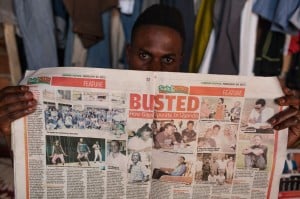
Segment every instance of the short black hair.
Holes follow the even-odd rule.
[[[183,42],[185,41],[185,31],[184,24],[182,16],[180,12],[177,8],[162,4],[156,4],[149,7],[142,13],[139,16],[135,22],[132,29],[131,40],[132,42],[136,31],[140,26],[147,25],[156,25],[168,27],[173,29],[179,33],[181,37]]]
[[[213,126],[213,130],[214,128],[218,128],[220,130],[221,129],[220,125],[216,124]]]
[[[137,130],[137,136],[140,137],[141,137],[143,132],[151,132],[152,134],[152,129],[150,128],[148,123],[145,123],[142,127]]]
[[[194,126],[194,121],[191,121],[191,120],[187,122],[187,126],[189,124],[193,124]]]
[[[258,99],[255,104],[258,105],[260,104],[263,108],[264,107],[266,103],[265,99]]]

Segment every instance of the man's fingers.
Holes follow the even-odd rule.
[[[3,100],[7,98],[4,97],[10,96],[21,95],[27,92],[30,92],[31,93],[28,86],[8,86],[10,87],[6,87],[0,90],[0,102],[1,104]]]
[[[288,108],[276,114],[267,121],[274,127],[280,124],[286,120],[290,119],[292,117],[297,116],[295,115],[299,114],[299,110],[293,107],[288,107]]]
[[[296,116],[291,117],[280,123],[272,127],[275,128],[273,129],[280,130],[287,128],[290,128],[288,127],[299,125],[300,127],[300,120],[299,116],[296,115]]]
[[[33,100],[33,93],[27,91],[25,92],[9,93],[5,94],[1,94],[0,99],[0,107],[6,106],[7,105],[19,102]]]
[[[276,103],[281,106],[293,106],[299,109],[300,103],[300,96],[292,95],[288,95],[290,96],[285,96],[275,99],[275,103]]]
[[[4,88],[0,90],[1,91],[0,93],[4,95],[9,94],[7,93],[11,93],[24,92],[29,91],[29,87],[27,86],[21,85],[23,86],[9,86]]]
[[[17,112],[24,112],[24,114],[27,114],[32,112],[32,108],[33,110],[37,104],[36,100],[31,100],[27,101],[22,101],[17,103],[13,103],[0,107],[0,117],[3,117],[5,121],[5,117],[6,115],[15,114]],[[1,124],[1,120],[0,122]]]
[[[7,135],[8,134],[10,133],[10,126],[12,122],[16,120],[29,114],[34,112],[36,107],[34,106],[26,109],[16,110],[16,111],[4,114],[0,117],[0,131]]]

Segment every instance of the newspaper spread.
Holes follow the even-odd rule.
[[[287,132],[275,132],[266,121],[281,108],[273,103],[275,98],[283,95],[276,77],[249,77],[159,72],[150,72],[86,68],[49,68],[28,72],[22,83],[29,85],[38,102],[38,108],[34,113],[13,123],[13,140],[16,198],[181,198],[278,198],[279,184],[286,152]]]

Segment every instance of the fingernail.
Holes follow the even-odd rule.
[[[277,104],[281,104],[280,105],[285,103],[286,101],[284,97],[279,97],[281,98],[276,98],[275,101]]]
[[[21,90],[23,91],[27,91],[28,89],[28,87],[26,86],[21,86]]]
[[[279,130],[279,126],[275,126],[273,127],[275,130]]]
[[[290,93],[291,91],[289,88],[285,87],[284,90],[285,93]]]
[[[24,95],[25,98],[29,99],[33,97],[32,93],[30,92],[26,92]]]
[[[33,108],[29,108],[27,109],[29,113],[33,112],[35,110]]]
[[[275,118],[271,118],[273,119],[268,120],[269,123],[273,125],[276,123],[277,119]]]

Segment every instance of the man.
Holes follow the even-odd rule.
[[[233,122],[238,123],[240,119],[241,111],[241,102],[239,101],[235,101],[234,104],[233,108],[231,108],[230,113],[230,118],[231,122]]]
[[[55,142],[52,147],[52,153],[50,157],[53,159],[51,160],[53,164],[57,164],[57,161],[55,160],[59,159],[60,159],[60,160],[63,166],[65,162],[64,157],[65,156],[67,156],[64,151],[61,145],[59,140],[55,140]]]
[[[202,168],[202,180],[204,181],[208,181],[208,177],[211,172],[210,161],[210,159],[206,159],[206,160],[203,165]]]
[[[232,182],[234,171],[235,160],[234,160],[232,156],[230,156],[228,162],[227,160],[226,171],[226,181],[228,182]]]
[[[164,127],[164,131],[160,132],[156,137],[157,146],[154,147],[157,148],[172,148],[173,145],[177,144],[176,137],[175,139],[174,132],[174,126],[170,123],[166,123]]]
[[[197,181],[201,181],[202,177],[202,173],[203,161],[203,154],[197,154],[197,160],[195,164],[195,180]]]
[[[266,121],[274,115],[274,111],[272,108],[266,107],[266,103],[265,99],[259,99],[257,100],[256,101],[254,107],[251,112],[248,119],[248,125],[251,126],[252,126],[258,129],[264,129],[271,128],[271,125],[267,123],[268,122]]]
[[[101,147],[98,141],[96,141],[96,142],[92,147],[94,150],[94,162],[95,164],[97,160],[99,157],[99,163],[103,162],[102,161]]]
[[[182,136],[184,143],[188,143],[196,140],[196,135],[197,135],[193,128],[194,128],[194,121],[188,121],[187,124],[187,128],[182,131]]]
[[[160,71],[178,72],[179,71],[183,56],[183,46],[185,38],[185,34],[183,22],[180,12],[173,8],[161,5],[154,5],[146,10],[137,20],[134,25],[132,31],[131,45],[127,46],[127,57],[130,69],[137,70]]]
[[[180,14],[176,9],[161,5],[157,5],[147,9],[138,19],[133,28],[132,33],[131,43],[127,48],[126,53],[130,69],[137,70],[163,71],[178,72],[182,61],[183,53],[183,46],[185,38],[183,22]],[[37,102],[32,92],[29,91],[29,87],[25,86],[11,86],[0,90],[0,132],[6,137],[7,143],[10,143],[11,122],[34,112],[37,106]],[[279,130],[289,127],[289,139],[288,146],[292,146],[300,137],[300,113],[299,109],[300,101],[300,93],[286,88],[283,88],[285,95],[274,102],[282,106],[289,106],[289,108],[275,115],[269,121],[272,125],[274,129]]]
[[[159,178],[163,175],[180,176],[183,176],[187,170],[186,162],[185,161],[185,157],[183,156],[179,156],[178,159],[178,164],[174,169],[168,170],[164,170],[156,168],[153,170],[153,174],[152,178],[155,179],[161,179]]]
[[[220,147],[223,140],[222,141],[221,131],[220,133],[221,127],[221,126],[217,124],[216,124],[214,125],[213,125],[212,129],[211,138],[215,141],[216,145],[216,147]]]
[[[293,155],[292,153],[288,153],[287,155],[287,159],[285,161],[283,172],[284,174],[293,173],[298,173],[298,169],[297,162],[293,159]]]
[[[219,164],[217,161],[217,158],[215,157],[213,157],[213,159],[210,164],[211,172],[212,174],[217,175],[218,174]]]
[[[88,162],[88,166],[90,166],[88,155],[90,154],[90,150],[87,144],[85,142],[84,144],[83,138],[80,138],[79,142],[77,144],[77,154],[78,152],[77,160],[79,161],[79,165],[82,166],[82,164],[81,159],[83,158]]]
[[[110,151],[107,157],[107,165],[109,169],[115,169],[123,171],[126,171],[126,165],[127,159],[125,155],[120,152],[121,146],[121,145],[120,141],[114,140],[112,140],[110,144]]]
[[[220,157],[222,158],[217,160],[219,166],[218,169],[218,173],[221,174],[219,173],[224,173],[225,174],[227,162],[227,158],[226,160],[225,157]]]
[[[225,181],[225,176],[224,172],[220,172],[216,177],[216,181],[218,185],[224,185]]]
[[[262,137],[259,135],[255,135],[253,138],[254,145],[251,146],[243,150],[242,154],[245,155],[245,166],[247,169],[252,168],[259,168],[257,169],[262,170],[266,169],[267,163],[267,150],[268,150],[267,146],[263,145],[262,142]]]
[[[147,182],[149,179],[150,175],[150,171],[141,161],[141,154],[138,152],[133,152],[131,156],[131,160],[132,162],[129,166],[128,172],[129,174],[129,181],[132,182]]]
[[[208,177],[208,181],[209,183],[213,183],[213,184],[217,182],[216,179],[217,181],[217,174],[215,174],[212,172],[211,172]]]

